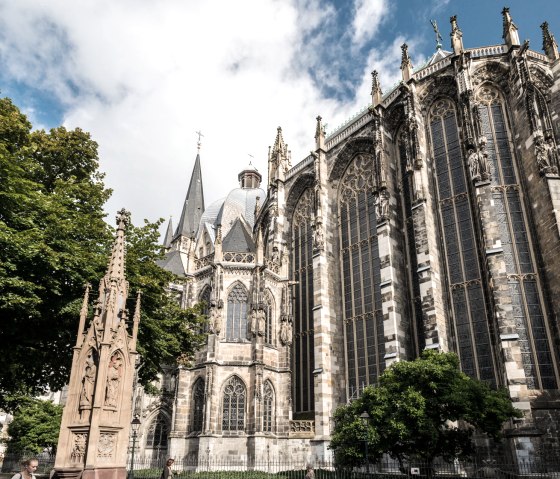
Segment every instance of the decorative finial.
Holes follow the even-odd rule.
[[[200,132],[202,131],[196,131],[198,132],[194,132],[198,135],[197,146],[197,151],[200,152],[201,144],[201,137],[205,136]]]
[[[413,71],[413,67],[408,53],[408,46],[405,42],[401,47],[402,53],[401,69],[402,73],[402,78],[404,82],[408,82],[411,79]]]
[[[371,72],[372,78],[372,89],[371,93],[372,97],[372,106],[375,107],[382,103],[382,92],[378,75],[378,72],[375,70]]]
[[[130,222],[130,212],[129,212],[123,208],[121,210],[117,212],[116,221],[117,226],[117,230],[122,230],[126,229],[126,228]]]
[[[463,51],[462,32],[458,26],[457,20],[457,16],[455,15],[450,17],[451,29],[450,38],[451,36],[451,42],[454,54],[457,55],[461,54]]]
[[[430,22],[436,35],[436,49],[441,49],[442,47],[442,40],[443,40],[438,27],[436,20],[430,20]]]
[[[550,32],[548,22],[544,21],[541,25],[542,32],[543,36],[543,49],[548,58],[552,61],[555,61],[559,58],[558,45],[555,40],[554,35]]]
[[[504,7],[502,11],[503,19],[503,33],[502,37],[505,41],[509,49],[513,46],[519,46],[520,44],[519,36],[517,26],[513,22],[512,18],[509,12],[509,7]]]

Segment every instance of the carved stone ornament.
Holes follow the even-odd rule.
[[[123,371],[123,360],[119,352],[115,352],[111,357],[109,362],[107,374],[107,380],[105,400],[104,405],[111,408],[116,408],[118,404],[118,397]]]
[[[322,223],[317,223],[314,227],[314,233],[313,237],[314,241],[314,249],[319,251],[324,249],[325,241],[324,236],[323,227]]]
[[[535,136],[535,150],[537,165],[541,174],[545,175],[549,174],[558,175],[558,152],[552,136],[548,137],[546,143],[542,131],[538,131]]]
[[[84,371],[81,383],[82,383],[79,399],[79,410],[81,416],[84,410],[90,410],[92,407],[95,384],[97,373],[97,354],[96,350],[92,348],[88,354],[85,362]]]
[[[260,336],[264,336],[266,329],[266,314],[264,310],[262,309],[258,309],[256,314],[257,326],[257,334]]]
[[[222,323],[222,318],[221,313],[219,309],[215,303],[210,309],[209,314],[209,332],[216,335],[220,334]]]
[[[258,332],[258,320],[257,311],[256,309],[252,309],[249,315],[249,324],[250,332],[252,336],[256,336]]]
[[[468,150],[468,163],[472,181],[475,182],[482,182],[489,181],[491,177],[489,166],[488,157],[485,149],[487,140],[483,135],[479,139],[479,143],[478,148],[472,147]]]
[[[80,433],[78,434],[74,434],[72,439],[72,443],[71,460],[77,463],[83,463],[85,458],[87,439],[87,433]]]
[[[281,323],[279,336],[281,341],[283,345],[288,346],[292,344],[292,325],[287,317],[283,317]]]
[[[387,220],[389,215],[389,196],[387,191],[384,190],[375,194],[375,207],[378,224],[379,223]]]
[[[97,457],[102,458],[108,459],[113,457],[116,435],[107,433],[101,433],[99,440],[97,453]]]

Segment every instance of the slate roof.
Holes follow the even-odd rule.
[[[233,224],[229,232],[223,240],[222,249],[226,252],[252,252],[256,251],[256,247],[251,235],[248,230],[248,225],[243,223],[241,219],[237,218]]]
[[[175,274],[179,276],[185,276],[186,274],[185,268],[183,262],[181,258],[181,253],[177,250],[170,250],[165,256],[162,260],[158,260],[156,263],[162,268]]]
[[[200,154],[197,154],[189,186],[178,225],[174,237],[182,235],[188,237],[194,237],[197,231],[204,209],[204,199],[200,160]]]

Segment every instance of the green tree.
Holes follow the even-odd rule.
[[[37,454],[42,452],[46,449],[55,455],[62,416],[62,406],[54,404],[52,401],[47,401],[25,397],[21,397],[17,401],[18,405],[14,412],[14,416],[12,421],[9,426],[9,439],[7,445],[7,453],[20,454],[25,452]]]
[[[475,431],[486,433],[490,438],[499,439],[502,427],[506,420],[513,417],[521,417],[522,413],[513,407],[506,389],[492,390],[487,384],[469,377],[460,371],[458,358],[455,354],[425,351],[419,359],[395,363],[381,375],[377,387],[367,387],[360,398],[347,405],[340,406],[335,413],[335,428],[331,444],[337,462],[343,466],[355,466],[364,463],[365,440],[367,435],[369,460],[374,461],[386,453],[403,464],[405,460],[414,460],[431,465],[437,456],[449,461],[457,457],[466,457],[474,451],[473,436]],[[366,411],[370,416],[367,426],[360,420],[360,415]]]
[[[79,129],[71,130],[60,127],[48,131],[31,131],[31,123],[8,98],[0,99],[0,406],[9,410],[15,406],[8,398],[24,394],[33,396],[45,392],[47,388],[58,391],[68,380],[84,285],[90,283],[96,285],[105,272],[114,230],[105,221],[103,207],[112,192],[105,187],[99,168],[97,145],[86,132]],[[127,277],[132,295],[140,289],[144,294],[138,347],[145,365],[141,370],[141,381],[146,384],[161,370],[161,364],[172,364],[186,359],[202,338],[194,333],[199,327],[189,325],[202,321],[197,309],[181,310],[165,289],[171,280],[178,281],[172,274],[160,268],[155,262],[163,255],[162,247],[158,245],[157,224],[146,222],[141,228],[130,227],[128,234]]]

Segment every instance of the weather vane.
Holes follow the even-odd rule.
[[[437,49],[441,49],[442,45],[442,40],[443,40],[438,27],[436,20],[430,20],[431,24],[436,35],[436,47]]]
[[[194,132],[198,135],[197,147],[198,151],[200,151],[201,143],[201,137],[205,136],[200,132],[202,131],[196,131],[198,132]]]

